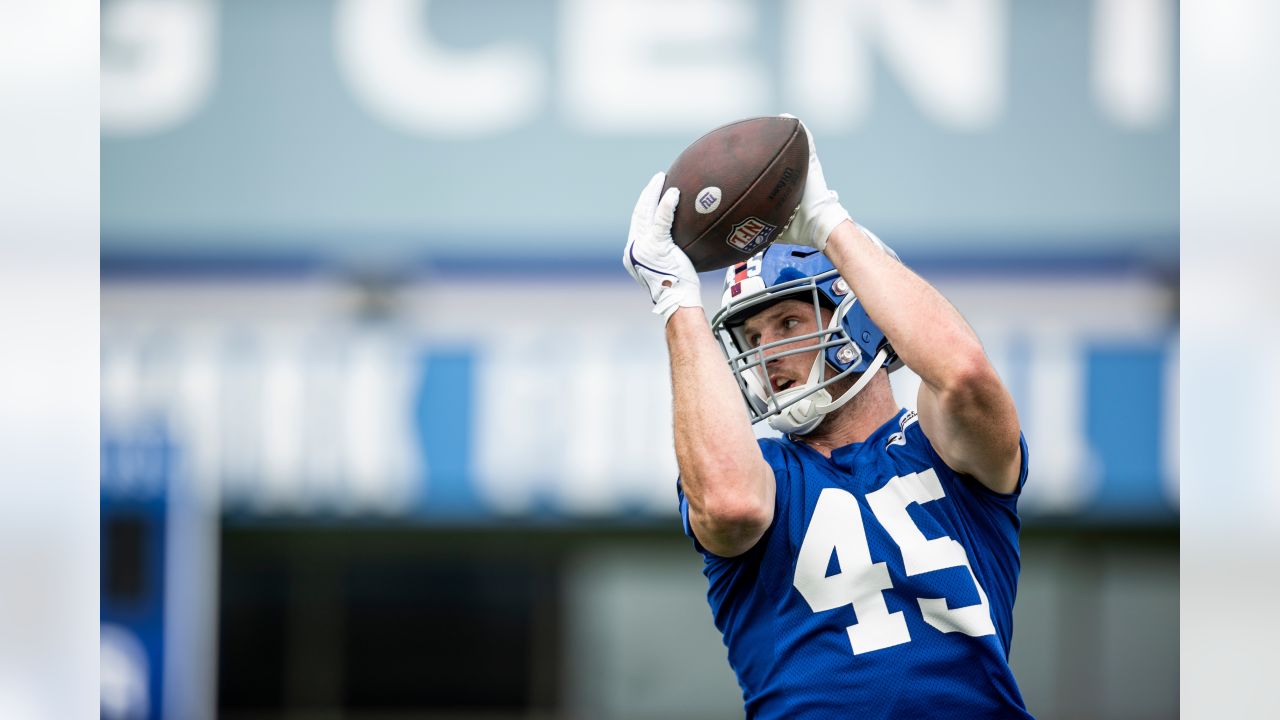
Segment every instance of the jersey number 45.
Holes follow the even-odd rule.
[[[905,643],[911,639],[902,611],[889,613],[882,591],[893,588],[886,562],[872,563],[858,501],[849,491],[830,487],[821,492],[800,548],[793,583],[815,613],[852,605],[858,621],[846,628],[854,655]],[[975,584],[980,604],[950,609],[945,598],[917,598],[925,622],[943,632],[960,632],[973,637],[995,634],[986,593],[974,575],[962,544],[946,536],[927,540],[906,511],[910,504],[941,500],[946,496],[934,471],[930,470],[891,479],[885,486],[866,495],[866,501],[874,516],[901,550],[907,576],[953,567],[964,566]],[[840,573],[827,576],[828,565],[833,549],[839,561]]]

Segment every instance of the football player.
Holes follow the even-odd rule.
[[[911,270],[872,233],[854,222],[827,185],[810,136],[809,170],[800,207],[778,243],[728,271],[721,308],[709,323],[702,307],[698,274],[670,234],[679,190],[662,193],[663,173],[652,178],[635,207],[623,260],[628,272],[650,292],[655,312],[664,318],[671,366],[679,505],[685,531],[703,557],[710,607],[743,693],[746,715],[753,718],[1029,718],[1008,663],[1019,562],[1017,500],[1027,475],[1027,448],[1012,399],[966,320],[938,291]],[[904,364],[921,377],[916,412],[896,406],[887,375]],[[784,436],[758,441],[750,425],[763,419]]]

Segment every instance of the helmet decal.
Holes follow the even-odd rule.
[[[759,277],[763,253],[757,253],[745,261],[735,264],[728,269],[726,277],[726,285],[727,291],[732,297],[736,297],[743,292],[743,282],[751,278]]]

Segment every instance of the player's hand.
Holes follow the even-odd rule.
[[[828,188],[816,150],[812,132],[800,121],[806,132],[809,144],[808,169],[804,191],[795,216],[785,232],[778,238],[778,242],[809,246],[821,251],[825,249],[828,237],[834,228],[850,216],[846,209],[839,203],[838,194]],[[784,112],[783,117],[796,117]]]
[[[667,319],[680,307],[702,307],[698,276],[689,258],[673,241],[671,230],[680,190],[673,187],[659,198],[666,174],[660,171],[650,181],[641,194],[634,208],[627,242],[623,255],[623,263],[629,274],[640,284],[648,289],[654,304],[653,312]]]

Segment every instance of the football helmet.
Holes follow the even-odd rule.
[[[804,246],[774,243],[756,256],[728,268],[721,306],[712,321],[712,330],[720,344],[748,406],[752,423],[767,419],[772,427],[783,433],[804,435],[817,427],[825,415],[844,405],[864,388],[881,366],[893,371],[902,365],[882,332],[869,317],[851,289],[827,257],[815,249]],[[748,318],[784,299],[808,300],[812,303],[817,331],[752,347],[742,328]],[[818,351],[806,381],[776,392],[765,359],[808,352]],[[828,389],[835,382],[856,374],[861,376],[838,398],[833,399]],[[769,350],[804,342],[796,347],[765,357]],[[822,322],[821,307],[832,310],[830,322]]]

